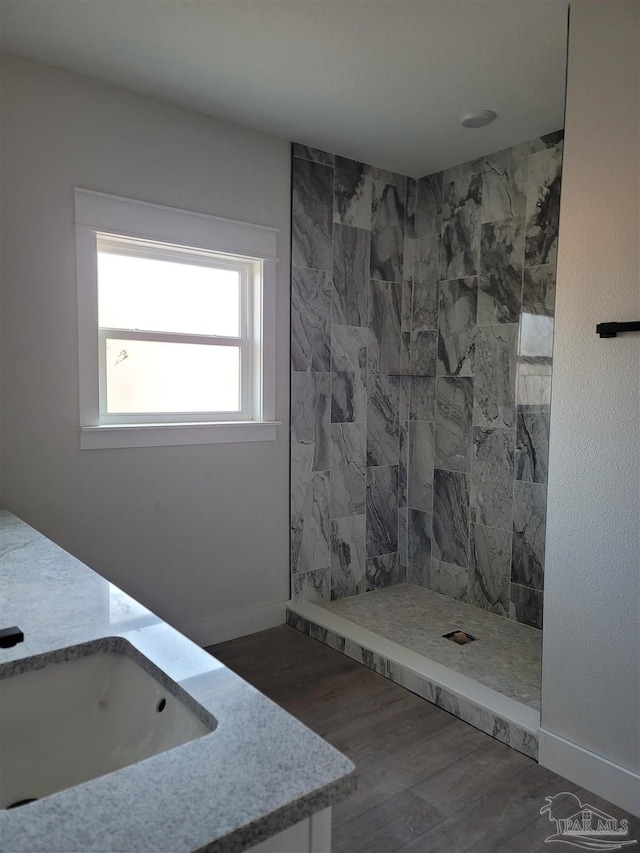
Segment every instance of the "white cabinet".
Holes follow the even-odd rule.
[[[246,853],[331,853],[331,807],[322,811],[255,846],[249,849]]]

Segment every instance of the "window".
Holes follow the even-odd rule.
[[[252,316],[250,295],[254,277],[259,277],[261,262],[99,234],[97,238],[100,423],[176,422],[178,414],[183,422],[252,419]]]
[[[81,446],[86,449],[227,441],[265,440],[275,437],[274,403],[275,305],[275,230],[76,189],[79,331]]]

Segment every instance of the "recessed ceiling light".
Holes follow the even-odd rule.
[[[497,113],[491,110],[474,110],[466,113],[461,116],[460,121],[461,125],[468,128],[476,128],[483,127],[494,121],[497,117]]]

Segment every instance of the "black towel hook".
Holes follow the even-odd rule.
[[[615,337],[620,333],[638,331],[640,331],[640,321],[633,322],[617,322],[601,323],[596,326],[596,333],[602,338],[611,338]]]

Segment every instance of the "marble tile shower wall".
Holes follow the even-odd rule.
[[[340,598],[407,580],[533,626],[542,626],[546,490],[557,241],[563,133],[558,132],[417,180],[302,146],[293,145],[292,276],[291,550],[293,595],[311,600]]]

